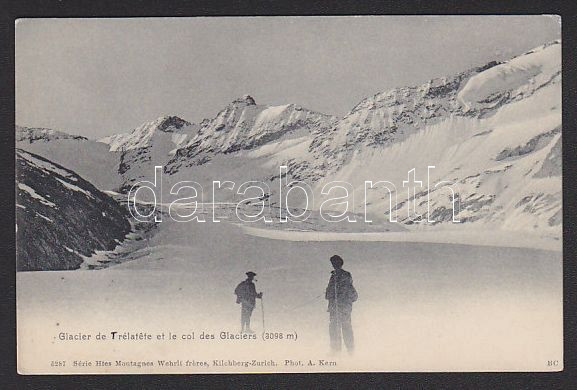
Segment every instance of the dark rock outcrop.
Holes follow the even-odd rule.
[[[128,211],[109,196],[73,172],[40,156],[17,149],[16,171],[17,271],[53,270],[69,270],[79,268],[83,261],[83,256],[89,256],[98,251],[113,250],[131,230]]]

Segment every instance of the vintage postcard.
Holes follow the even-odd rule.
[[[16,23],[16,130],[17,334],[18,366],[20,374],[103,374],[523,371],[558,371],[563,370],[561,18],[554,15],[524,16],[221,17],[177,18],[19,19]]]

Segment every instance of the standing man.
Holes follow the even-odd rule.
[[[331,273],[331,276],[326,290],[325,297],[328,301],[328,311],[330,315],[329,331],[332,351],[338,353],[341,349],[341,335],[349,354],[352,354],[354,349],[354,339],[351,321],[352,304],[357,300],[358,296],[353,284],[352,277],[350,273],[342,269],[344,261],[340,256],[336,255],[329,258],[334,269]]]
[[[236,288],[234,293],[238,296],[236,302],[241,305],[241,333],[254,333],[250,328],[250,319],[256,303],[256,298],[261,299],[263,294],[256,292],[256,288],[253,282],[256,273],[250,271],[246,273],[247,279],[241,282]]]

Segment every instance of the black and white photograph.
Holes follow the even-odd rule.
[[[19,18],[15,25],[15,132],[17,364],[19,374],[151,374],[393,372],[553,372],[563,371],[563,252],[561,16],[555,15],[138,17],[132,18]]]

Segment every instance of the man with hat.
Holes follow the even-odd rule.
[[[253,282],[256,273],[250,271],[246,273],[247,279],[241,282],[236,288],[234,293],[236,294],[237,298],[236,302],[241,305],[241,333],[254,333],[250,328],[250,319],[256,303],[256,298],[262,299],[263,292],[257,293],[255,285]]]
[[[352,304],[357,300],[358,295],[353,285],[352,277],[350,273],[342,269],[344,262],[340,256],[336,255],[329,258],[334,269],[331,273],[329,283],[326,289],[325,298],[329,301],[328,308],[330,322],[329,329],[331,348],[332,352],[339,352],[341,349],[341,335],[348,352],[352,353],[354,349],[354,337],[351,322]]]

